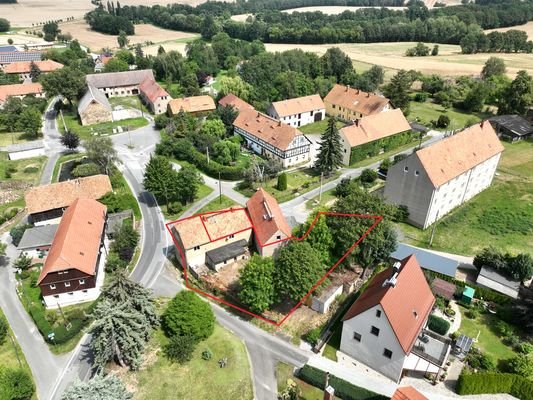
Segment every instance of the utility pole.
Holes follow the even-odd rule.
[[[222,201],[222,196],[221,179],[221,174],[219,170],[219,182],[218,180],[219,188],[219,202],[221,205]]]
[[[321,202],[322,194],[323,178],[323,173],[322,171],[320,177],[320,181],[319,198],[319,205]]]
[[[207,146],[206,149],[206,155],[207,159],[207,163],[208,165],[210,161],[209,154],[209,150]]]
[[[60,113],[62,121],[64,127],[64,131],[66,132],[68,131],[66,126],[63,114],[62,109],[60,109]]]
[[[430,246],[431,248],[434,237],[436,229],[437,223],[439,213],[439,209],[436,214],[435,222],[434,223],[432,229],[432,231],[429,243],[429,248]]]
[[[14,348],[15,352],[19,365],[20,368],[22,368],[22,365],[18,350],[18,349],[11,333],[8,334],[8,335],[10,338]]]
[[[139,105],[140,105],[139,108],[140,108],[142,117],[144,118],[143,106],[141,101],[140,97],[138,97]]]

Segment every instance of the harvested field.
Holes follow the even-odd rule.
[[[69,32],[75,38],[79,40],[82,45],[89,47],[92,51],[96,51],[102,48],[118,48],[117,36],[104,34],[91,30],[88,24],[83,21],[76,21],[59,25],[63,33]],[[150,24],[139,24],[135,26],[135,35],[129,36],[130,44],[144,43],[148,41],[156,43],[171,40],[180,40],[197,37],[198,35],[192,33],[163,29]]]
[[[230,19],[238,22],[245,22],[246,20],[249,16],[253,16],[253,14],[240,14],[238,15],[232,15]]]
[[[528,34],[528,38],[529,40],[533,40],[533,21],[529,21],[529,22],[523,25],[514,26],[512,27],[502,28],[487,30],[483,31],[486,33],[489,33],[493,31],[504,32],[514,29],[515,30],[520,30],[524,31]]]
[[[401,43],[384,43],[358,44],[348,43],[315,45],[295,44],[265,44],[267,51],[282,51],[294,49],[301,49],[305,51],[314,52],[320,55],[324,54],[328,48],[335,46],[340,48],[350,56],[355,62],[379,65],[393,70],[406,69],[413,69],[428,74],[437,74],[445,76],[478,75],[487,59],[495,54],[488,53],[467,55],[461,54],[459,45],[445,45],[439,44],[439,56],[415,57],[405,57],[405,52],[408,48],[416,46],[416,42],[403,42]],[[508,75],[512,77],[521,69],[526,69],[531,75],[533,72],[533,65],[530,54],[517,53],[507,54],[498,53],[497,56],[502,58],[506,61]],[[430,43],[426,43],[430,47],[434,46]]]
[[[333,15],[340,14],[345,11],[357,11],[358,9],[375,8],[382,8],[382,7],[372,6],[360,6],[362,7],[356,6],[318,6],[314,7],[302,7],[284,10],[283,12],[289,13],[298,12],[315,12],[319,11],[325,14],[329,15]],[[393,10],[403,10],[407,7],[384,7],[385,8]]]
[[[55,0],[18,0],[18,4],[0,4],[0,15],[10,21],[12,26],[17,27],[29,27],[36,23],[41,23],[50,20],[65,19],[69,17],[81,18],[89,11],[93,10],[96,7],[88,0],[65,0],[61,1]],[[141,5],[150,6],[158,4],[163,5],[172,4],[177,2],[194,6],[205,2],[205,0],[122,0],[120,5]],[[233,0],[223,0],[231,2]]]

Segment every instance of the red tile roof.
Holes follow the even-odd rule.
[[[293,115],[317,110],[322,110],[326,108],[321,98],[318,94],[313,95],[302,97],[285,100],[272,103],[272,107],[280,118]]]
[[[236,110],[241,111],[246,109],[253,110],[254,110],[254,107],[245,101],[241,99],[232,93],[229,93],[218,101],[218,104],[222,106],[233,106]]]
[[[150,102],[154,103],[158,98],[168,96],[170,95],[153,79],[147,78],[140,84],[139,89]]]
[[[27,83],[23,84],[3,85],[0,86],[0,102],[6,101],[9,96],[24,96],[30,94],[39,94],[43,93],[43,89],[41,83]]]
[[[48,255],[38,280],[39,284],[49,273],[72,269],[76,269],[88,275],[95,275],[102,234],[105,224],[107,207],[93,199],[76,199],[64,213],[55,235]]]
[[[392,400],[428,400],[428,398],[423,395],[414,388],[411,386],[407,386],[405,387],[398,387],[391,399]]]
[[[4,73],[8,74],[23,73],[29,73],[31,70],[31,61],[26,61],[22,62],[15,62],[8,65],[4,67]],[[42,61],[33,61],[42,73],[51,72],[63,68],[63,64],[61,64],[52,60],[46,60]]]
[[[272,239],[277,232],[281,232],[287,237],[291,237],[292,233],[289,225],[286,220],[276,199],[262,188],[259,188],[250,199],[246,203],[247,209],[254,227],[254,231],[257,239],[262,246],[276,240]]]
[[[385,281],[393,275],[392,267],[376,275],[362,294],[350,308],[342,320],[348,320],[377,305],[381,305],[400,344],[405,353],[409,353],[427,318],[433,306],[435,299],[426,280],[421,268],[415,256],[412,255],[402,260],[395,286],[384,285]]]
[[[170,100],[168,104],[168,109],[172,115],[176,115],[182,110],[189,113],[204,112],[214,111],[216,108],[214,101],[211,96],[205,95],[201,95],[199,96],[195,96]]]
[[[381,112],[386,105],[391,101],[384,97],[371,93],[364,92],[358,89],[336,84],[323,100],[326,102],[341,106],[350,110],[358,112],[364,115],[369,115]]]

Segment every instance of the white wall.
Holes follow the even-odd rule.
[[[399,381],[406,356],[397,339],[381,306],[377,305],[365,311],[351,319],[343,322],[340,351],[355,359],[360,361],[375,370],[395,381]],[[383,354],[385,347],[393,352],[391,360],[383,355]],[[380,329],[379,336],[375,336],[371,332],[372,325]],[[354,332],[361,334],[361,342],[354,339]],[[381,310],[381,315],[379,318],[375,315],[377,310]]]
[[[315,116],[317,113],[321,113],[321,117],[319,121],[323,120],[325,117],[325,108],[323,109],[315,110],[303,113],[296,114],[279,118],[275,112],[272,113],[274,118],[278,119],[287,124],[296,128],[310,124],[315,122]]]
[[[8,155],[10,160],[16,160],[29,158],[41,156],[45,155],[45,152],[44,147],[42,148],[27,150],[23,151],[11,152]]]

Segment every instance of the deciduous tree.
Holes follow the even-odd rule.
[[[19,129],[28,135],[35,138],[39,137],[41,133],[42,123],[42,119],[41,114],[36,107],[26,107],[19,116],[17,123]]]
[[[49,98],[60,95],[64,96],[71,104],[75,99],[83,94],[86,88],[85,74],[79,69],[66,66],[62,68],[43,75],[40,80],[44,90]]]
[[[111,251],[116,252],[123,261],[129,262],[132,258],[139,239],[139,233],[133,228],[132,224],[123,223],[120,227],[114,234],[113,241],[111,245]]]
[[[103,376],[97,373],[93,378],[86,382],[77,380],[62,394],[61,400],[129,400],[133,398],[133,394],[127,391],[126,388],[120,379],[115,375],[111,375]]]
[[[118,44],[120,48],[123,48],[127,46],[129,42],[126,32],[121,30],[118,35],[117,40]]]
[[[88,158],[98,165],[103,173],[109,175],[115,162],[118,162],[118,158],[116,150],[114,149],[112,140],[108,137],[94,137],[85,141],[84,144]]]
[[[334,76],[338,82],[340,81],[342,76],[349,72],[353,70],[353,65],[352,61],[348,55],[343,52],[340,48],[336,47],[330,47],[326,52],[321,58],[323,72],[325,76]]]
[[[533,78],[525,71],[523,70],[518,72],[516,77],[500,99],[498,106],[498,114],[502,115],[511,114],[516,114],[523,115],[527,112],[528,108],[533,102]]]
[[[80,138],[78,134],[70,130],[68,130],[61,136],[60,140],[63,146],[64,146],[70,150],[74,150],[79,146],[80,142]]]
[[[403,111],[404,115],[408,115],[410,111],[410,103],[409,90],[411,86],[412,82],[411,75],[407,72],[409,71],[401,70],[392,78],[390,83],[384,87],[384,93],[390,100],[392,104],[395,108],[399,108]]]
[[[262,257],[258,255],[254,255],[247,263],[240,273],[239,283],[241,287],[239,294],[239,299],[244,303],[249,306],[252,311],[260,313],[269,307],[275,301],[275,294],[273,277],[274,273],[274,260],[270,257]]]
[[[505,62],[502,58],[494,57],[490,57],[485,63],[481,73],[481,77],[485,80],[493,76],[501,75],[505,74],[506,70]]]

